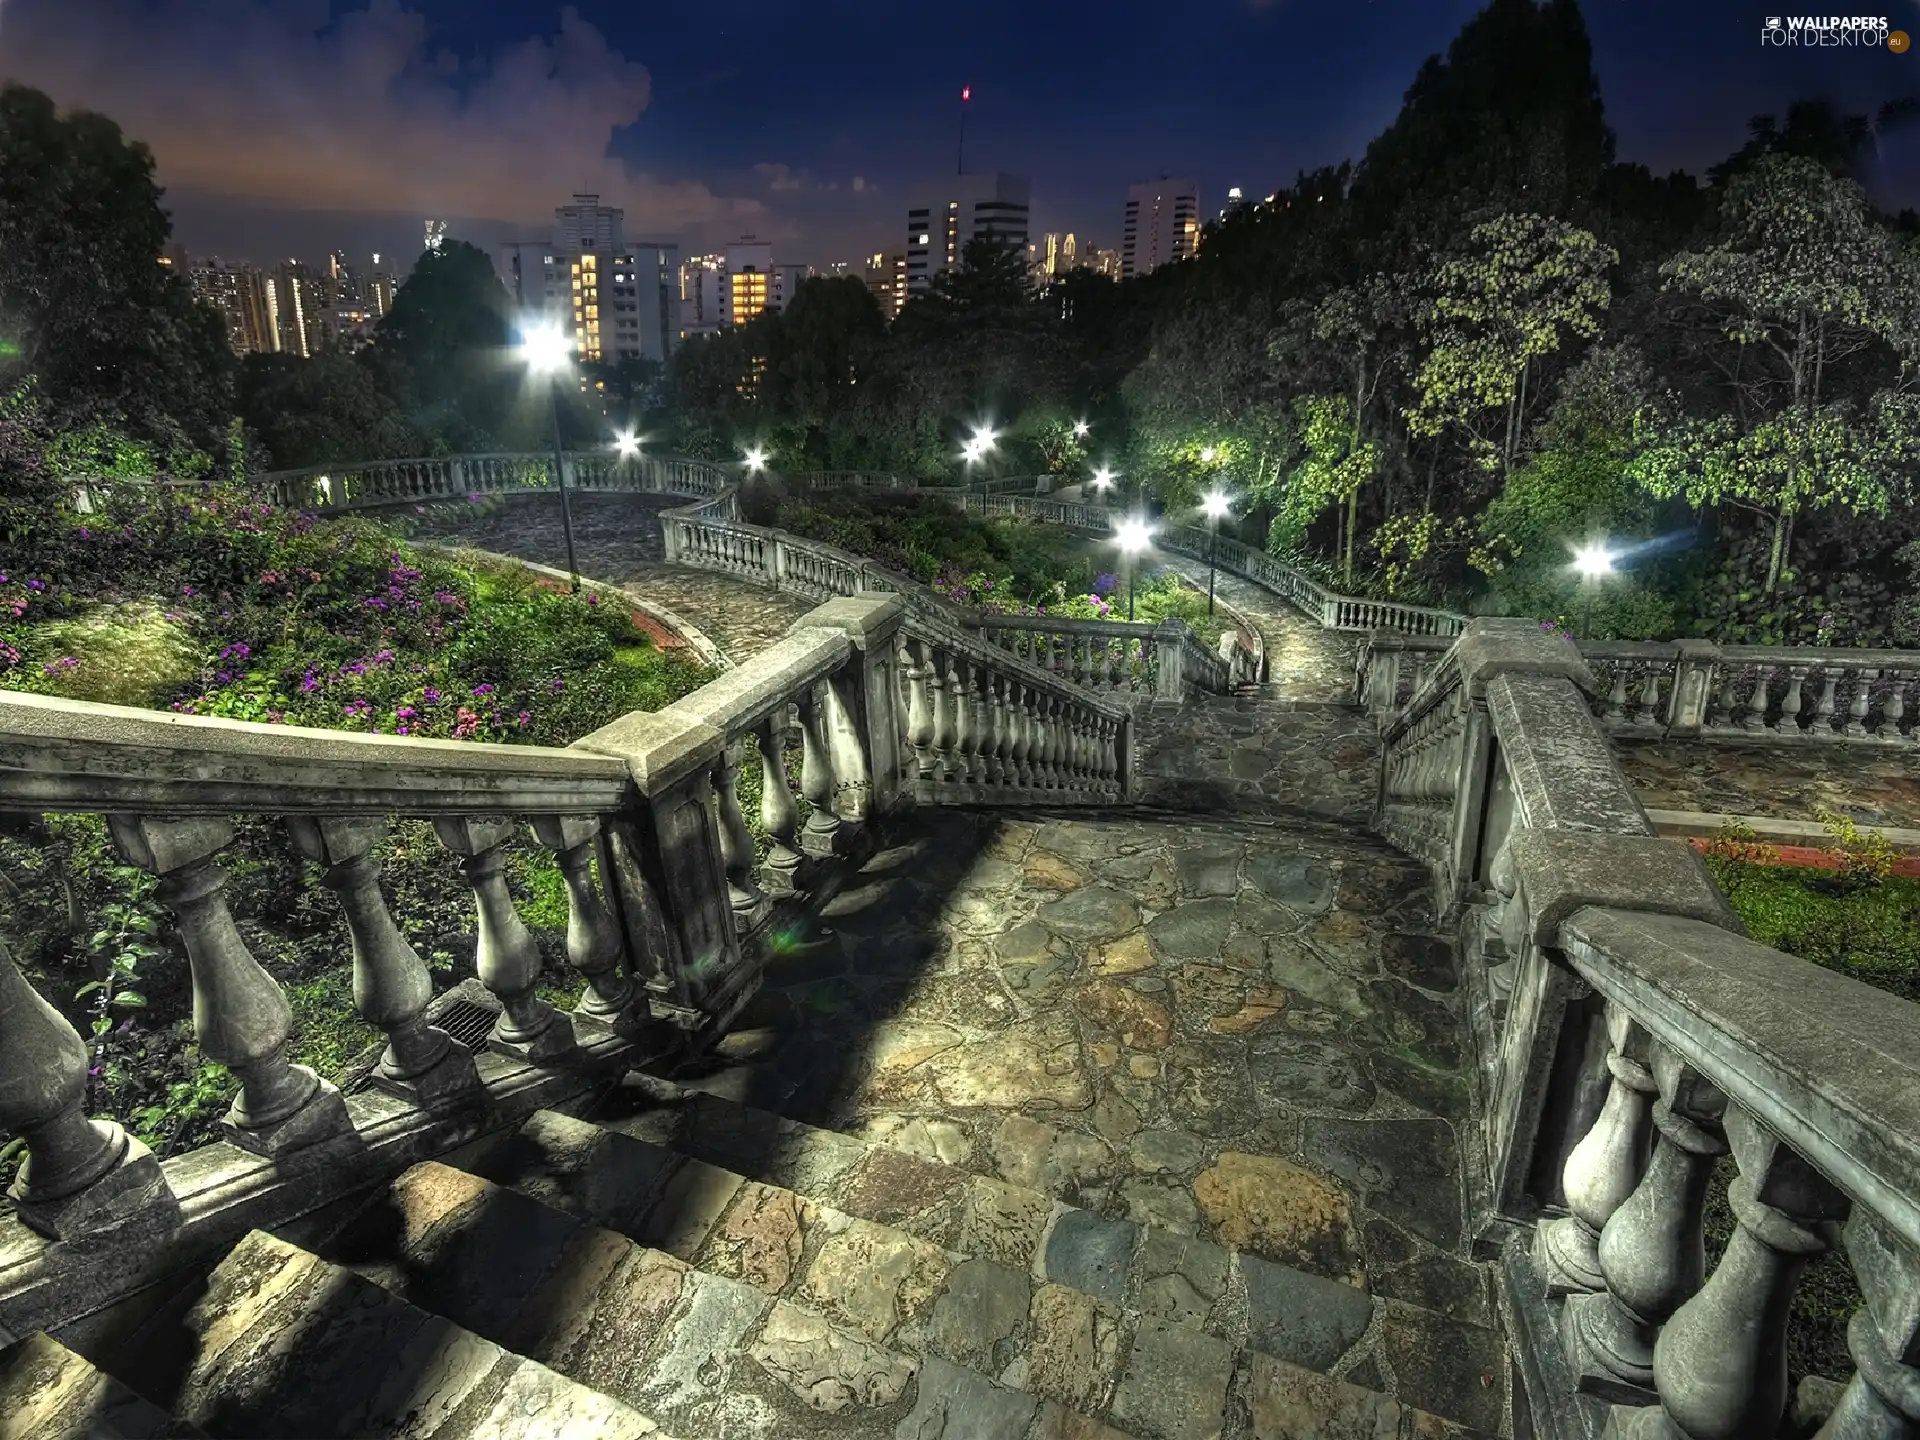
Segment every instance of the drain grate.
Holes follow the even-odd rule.
[[[457,1042],[477,1051],[481,1049],[501,1010],[500,1004],[477,979],[470,978],[434,999],[427,1008],[426,1016],[429,1023],[441,1029]],[[359,1094],[368,1089],[385,1046],[383,1041],[369,1047],[329,1078],[344,1095]]]

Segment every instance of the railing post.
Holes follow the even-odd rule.
[[[613,827],[614,880],[630,954],[656,957],[656,968],[647,981],[655,1016],[689,1028],[723,1023],[757,986],[758,976],[743,960],[727,883],[714,781],[724,761],[725,736],[713,727],[671,711],[629,714],[574,743],[574,748],[624,759],[637,787],[636,803]]]
[[[1852,1317],[1848,1332],[1849,1351],[1858,1369],[1815,1440],[1909,1440],[1920,1432],[1920,1303],[1920,1252],[1862,1209],[1846,1224],[1845,1245],[1866,1304]]]
[[[594,862],[602,829],[598,816],[550,815],[535,817],[529,824],[536,841],[555,855],[568,896],[567,954],[570,965],[585,978],[587,989],[574,1010],[577,1040],[593,1038],[578,1033],[578,1022],[583,1019],[625,1036],[642,1030],[645,1017],[634,1010],[635,988],[622,963],[624,949],[620,932],[594,881]]]
[[[1568,1350],[1575,1362],[1580,1387],[1618,1404],[1654,1404],[1654,1344],[1661,1326],[1704,1282],[1704,1200],[1716,1158],[1728,1150],[1718,1123],[1726,1103],[1719,1090],[1665,1047],[1653,1046],[1651,1067],[1660,1093],[1652,1114],[1657,1133],[1651,1158],[1635,1192],[1613,1213],[1600,1234],[1598,1256],[1606,1293],[1570,1296],[1566,1310]]]
[[[1848,1210],[1846,1198],[1809,1165],[1736,1105],[1726,1111],[1725,1128],[1741,1170],[1728,1189],[1737,1225],[1711,1277],[1662,1329],[1654,1350],[1654,1372],[1660,1407],[1641,1411],[1619,1429],[1629,1440],[1747,1440],[1776,1434],[1789,1397],[1784,1339],[1794,1293],[1808,1264],[1838,1243],[1838,1221]]]
[[[842,739],[857,746],[858,755],[844,756],[839,769],[843,779],[849,779],[855,759],[865,771],[859,782],[865,787],[864,808],[871,816],[884,817],[912,798],[901,791],[903,717],[900,713],[900,687],[896,669],[906,609],[900,597],[863,594],[830,601],[801,618],[792,629],[827,629],[846,635],[855,648],[854,658],[843,678],[836,678],[836,694],[850,730]]]
[[[509,895],[504,876],[506,849],[515,834],[511,822],[441,816],[433,824],[443,847],[460,857],[460,868],[475,899],[477,931],[475,964],[478,978],[503,1006],[489,1042],[494,1051],[536,1064],[557,1059],[573,1048],[574,1036],[557,1011],[536,995],[542,964],[538,947]]]
[[[250,954],[223,899],[227,878],[212,858],[234,838],[231,823],[217,818],[161,819],[113,814],[107,819],[114,844],[125,860],[159,877],[158,899],[174,912],[190,960],[195,1034],[202,1052],[237,1073],[241,1088],[222,1124],[231,1142],[256,1154],[275,1156],[353,1130],[340,1092],[307,1067],[288,1063],[292,1016],[282,989]]]
[[[1178,706],[1184,703],[1186,688],[1185,647],[1183,643],[1188,629],[1182,621],[1164,621],[1155,627],[1153,635],[1158,665],[1153,703],[1159,707]]]
[[[162,1234],[178,1221],[178,1206],[155,1156],[117,1124],[85,1117],[90,1052],[77,1031],[22,978],[4,944],[0,944],[0,1127],[26,1142],[27,1156],[8,1192],[25,1224],[43,1237],[64,1241],[78,1249],[91,1249],[144,1226]]]
[[[422,1106],[435,1106],[473,1095],[480,1084],[470,1051],[424,1019],[432,994],[432,980],[423,962],[398,930],[378,886],[378,865],[371,852],[386,832],[385,821],[319,817],[289,816],[286,825],[297,851],[323,867],[323,883],[338,895],[347,923],[353,951],[353,990],[356,1013],[386,1035],[388,1043],[372,1078],[382,1088]]]
[[[801,848],[804,854],[818,861],[837,855],[846,838],[841,834],[843,823],[836,811],[838,777],[834,768],[827,681],[819,681],[797,699],[802,730],[802,791],[811,809],[801,831]]]

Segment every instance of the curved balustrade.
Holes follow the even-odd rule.
[[[1476,622],[1387,728],[1378,825],[1392,842],[1432,863],[1441,908],[1459,921],[1465,991],[1480,1070],[1482,1168],[1471,1177],[1476,1227],[1497,1240],[1529,1406],[1543,1435],[1638,1440],[1735,1440],[1777,1434],[1787,1407],[1786,1341],[1795,1290],[1810,1260],[1843,1245],[1865,1300],[1848,1333],[1856,1369],[1818,1440],[1911,1436],[1920,1422],[1920,1027],[1920,1007],[1747,939],[1696,854],[1682,842],[1657,838],[1613,758],[1606,729],[1636,723],[1637,692],[1619,698],[1621,668],[1670,664],[1674,647],[1584,647],[1520,622]],[[1737,1228],[1715,1265],[1707,1267],[1702,1237],[1708,1187],[1718,1158],[1730,1154],[1739,1171],[1729,1194]],[[1827,673],[1866,674],[1882,666],[1821,659]],[[1762,702],[1761,722],[1799,723]],[[1840,704],[1812,707],[1838,729]]]

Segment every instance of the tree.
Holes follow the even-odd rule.
[[[871,290],[859,277],[809,278],[769,326],[769,349],[763,397],[773,412],[808,423],[821,423],[845,401],[859,381],[874,348],[886,335],[885,319]]]
[[[407,457],[420,454],[427,447],[365,365],[342,352],[330,351],[306,360],[292,355],[250,355],[241,365],[238,390],[241,416],[267,453],[274,468],[296,468],[326,463]]]
[[[525,384],[524,370],[507,351],[516,334],[507,296],[486,253],[464,242],[447,241],[423,254],[396,294],[392,310],[379,322],[369,360],[384,389],[397,400],[410,425],[450,451],[494,449],[510,436],[529,439],[539,435],[545,410]]]
[[[1703,303],[1732,352],[1725,366],[1727,408],[1706,418],[1686,414],[1675,402],[1643,414],[1637,476],[1658,497],[1682,496],[1695,506],[1727,504],[1761,514],[1771,529],[1764,593],[1773,594],[1788,564],[1794,520],[1804,509],[1838,505],[1856,513],[1884,513],[1895,490],[1895,476],[1882,427],[1859,423],[1857,406],[1832,396],[1834,374],[1843,363],[1877,346],[1906,349],[1903,382],[1913,374],[1912,265],[1890,232],[1875,221],[1858,186],[1806,157],[1767,153],[1733,176],[1725,186],[1719,242],[1707,249],[1678,254],[1661,269],[1667,285]]]
[[[232,358],[220,316],[194,302],[185,278],[161,263],[171,232],[147,146],[126,140],[112,120],[85,111],[60,115],[49,96],[21,85],[0,85],[0,387],[10,387],[32,374],[49,423],[56,429],[96,422],[122,428],[173,451],[185,443],[214,450],[231,412]]]
[[[1473,227],[1465,251],[1442,259],[1429,276],[1423,323],[1431,347],[1413,382],[1419,398],[1406,414],[1411,432],[1432,437],[1452,428],[1463,432],[1481,469],[1510,477],[1525,439],[1531,379],[1538,364],[1574,339],[1595,339],[1611,297],[1608,274],[1618,255],[1586,230],[1538,215],[1510,213]]]

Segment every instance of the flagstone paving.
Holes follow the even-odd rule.
[[[1656,742],[1616,741],[1613,751],[1645,807],[1776,819],[1815,820],[1818,808],[1830,808],[1865,824],[1920,829],[1920,763],[1911,747],[1879,749],[1856,745],[1747,745],[1664,739]]]

